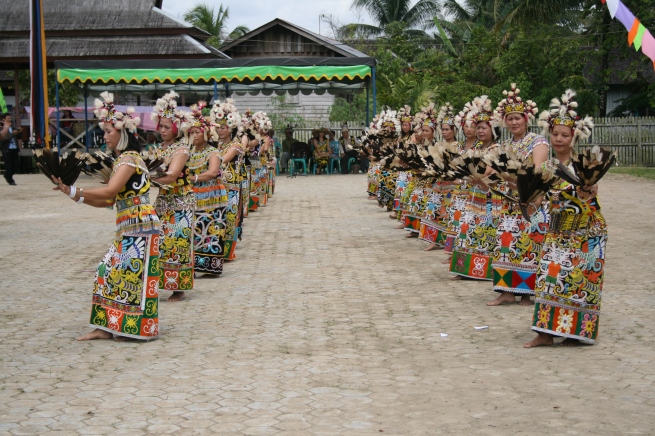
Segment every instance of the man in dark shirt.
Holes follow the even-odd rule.
[[[285,129],[285,138],[282,142],[282,153],[280,159],[280,168],[284,170],[288,169],[288,161],[290,157],[291,149],[292,144],[297,141],[293,138],[293,130],[290,126]]]
[[[19,137],[21,133],[21,129],[14,129],[12,126],[12,116],[9,112],[2,115],[2,125],[0,125],[0,151],[2,151],[5,169],[4,176],[9,185],[15,186],[16,184],[12,176],[17,173],[20,165],[19,156],[21,145],[21,141]]]

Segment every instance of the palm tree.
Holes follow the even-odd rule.
[[[411,0],[353,0],[351,7],[360,10],[366,10],[376,24],[372,25],[357,23],[347,24],[341,29],[345,35],[353,36],[358,35],[363,37],[378,36],[384,33],[384,27],[392,23],[398,22],[402,23],[409,29],[407,33],[415,33],[424,34],[423,30],[434,26],[432,19],[439,11],[439,7],[438,0],[418,0],[412,7]]]
[[[238,26],[228,33],[226,28],[226,24],[229,17],[229,7],[225,7],[221,4],[216,14],[214,8],[206,4],[198,4],[184,14],[184,19],[199,28],[208,32],[212,35],[206,42],[210,45],[217,48],[221,46],[228,40],[236,39],[248,33],[250,29],[243,25]]]

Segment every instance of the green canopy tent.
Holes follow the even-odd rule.
[[[366,122],[369,123],[368,96],[372,93],[373,114],[376,112],[375,58],[326,58],[302,57],[298,58],[249,58],[218,60],[149,60],[120,62],[120,69],[113,60],[85,61],[56,61],[57,81],[56,91],[57,103],[57,127],[59,123],[59,83],[74,83],[83,86],[85,93],[85,107],[89,89],[113,89],[117,90],[146,91],[153,89],[172,89],[213,90],[214,99],[218,99],[219,87],[229,96],[233,92],[242,95],[247,92],[254,95],[261,92],[265,95],[303,92],[303,94],[328,92],[335,93],[346,90],[365,89],[367,96]],[[60,145],[60,134],[58,126],[57,138]],[[87,133],[87,150],[90,145]]]

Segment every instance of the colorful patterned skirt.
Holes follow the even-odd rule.
[[[268,169],[269,182],[268,187],[268,196],[270,197],[274,195],[276,178],[276,171],[275,167],[271,168],[270,166]]]
[[[251,193],[251,186],[252,170],[251,166],[241,165],[242,183],[242,190],[240,199],[243,211],[242,216],[243,218],[247,217],[249,213],[249,206],[251,201],[250,197]]]
[[[259,206],[265,206],[268,201],[268,187],[270,182],[269,179],[269,172],[268,167],[264,163],[259,171],[259,176],[258,176],[260,183],[258,194],[259,194]]]
[[[397,214],[397,219],[401,220],[403,213],[403,204],[402,202],[403,196],[408,186],[412,179],[412,173],[408,171],[400,171],[396,180],[396,187],[394,193],[394,198],[393,209]]]
[[[390,212],[393,208],[394,198],[394,194],[397,176],[398,172],[389,170],[382,170],[380,176],[380,181],[378,193],[378,204],[382,207],[386,207]]]
[[[159,234],[138,236],[124,235],[114,241],[98,266],[93,292],[90,326],[121,336],[139,339],[151,339],[157,337],[159,332],[158,313],[160,271],[159,266]]]
[[[492,280],[491,256],[496,244],[496,232],[498,216],[502,207],[502,201],[500,196],[491,196],[475,187],[471,187],[470,201],[461,217],[460,230],[451,260],[450,272],[469,278],[485,280]]]
[[[155,202],[155,208],[161,222],[160,245],[159,249],[161,274],[159,284],[160,289],[175,291],[193,290],[194,280],[193,274],[194,250],[193,244],[194,238],[193,231],[194,227],[195,195],[192,193],[184,195],[158,195]]]
[[[222,274],[225,255],[226,217],[226,212],[227,206],[222,206],[209,210],[195,211],[194,244],[194,267],[196,272],[218,275]]]
[[[460,227],[465,209],[470,197],[470,190],[459,186],[454,188],[450,193],[450,199],[449,204],[446,210],[447,214],[446,226],[446,238],[444,244],[444,253],[448,254],[452,254],[454,250],[456,239],[460,232]]]
[[[380,169],[379,165],[370,165],[368,172],[368,177],[367,192],[369,196],[377,196],[379,189],[379,177]]]
[[[421,220],[425,213],[427,205],[429,194],[431,191],[431,187],[434,182],[434,178],[428,178],[418,179],[414,177],[415,182],[409,195],[406,212],[403,214],[404,220],[404,229],[413,233],[419,233],[420,229]]]
[[[496,244],[492,254],[493,290],[497,292],[508,292],[519,295],[534,295],[534,290],[536,278],[537,265],[543,242],[548,227],[549,217],[545,209],[540,209],[535,213],[530,222],[526,221],[517,204],[505,201],[499,217],[496,235]]]
[[[451,195],[453,187],[451,183],[445,182],[435,182],[429,192],[427,200],[425,212],[420,224],[419,238],[427,242],[436,244],[438,246],[443,247],[447,239],[447,229],[448,215],[447,210],[450,205]]]
[[[261,187],[261,182],[260,178],[261,174],[261,163],[257,157],[252,157],[251,161],[250,174],[250,196],[248,206],[249,211],[256,211],[259,207],[260,203]]]
[[[604,260],[607,241],[607,230],[604,221],[586,230],[575,232],[550,232],[546,234],[538,264],[535,291],[535,308],[533,319],[532,330],[562,337],[576,339],[589,344],[595,343],[598,333],[604,271]]]

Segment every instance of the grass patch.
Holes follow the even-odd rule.
[[[642,177],[650,179],[655,180],[655,167],[614,167],[609,170],[610,173],[617,174],[624,174],[638,177]]]

